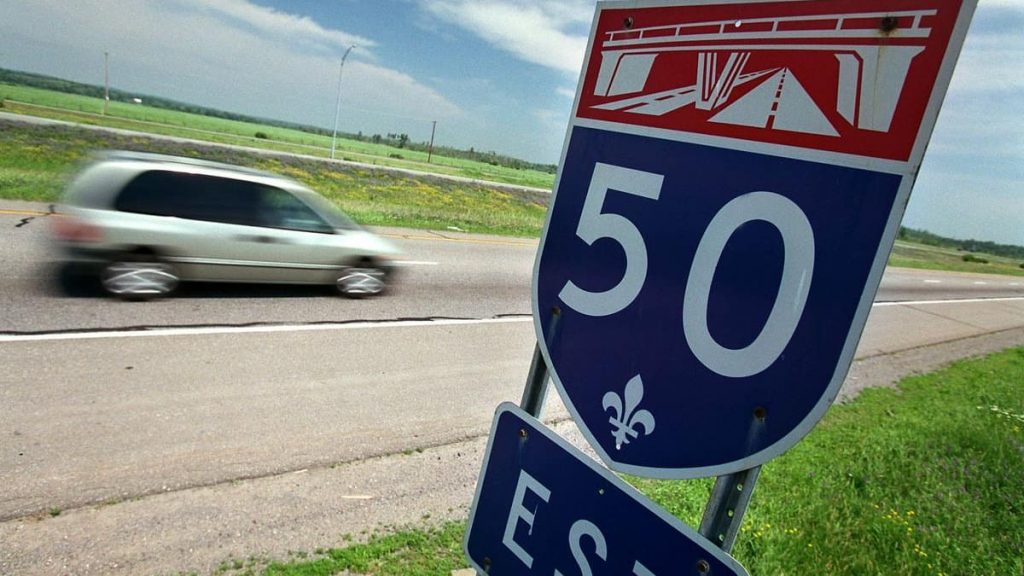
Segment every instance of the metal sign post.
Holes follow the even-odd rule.
[[[754,487],[760,471],[760,466],[754,468],[717,478],[704,513],[698,533],[726,552],[730,552],[738,534],[745,511],[752,497]],[[548,387],[548,370],[538,345],[535,349],[520,405],[521,409],[535,418],[540,418]]]
[[[535,348],[523,395],[519,406],[532,416],[539,419],[542,411],[548,388],[549,376],[548,366],[545,361],[538,343]],[[549,339],[553,337],[558,327],[558,320],[561,314],[561,309],[556,306],[551,309],[551,321],[546,335]]]

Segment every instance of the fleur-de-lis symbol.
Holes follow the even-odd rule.
[[[655,427],[655,420],[652,414],[647,410],[636,410],[643,397],[643,383],[639,374],[628,381],[625,386],[624,395],[625,404],[623,404],[623,398],[614,392],[609,392],[604,395],[601,405],[606,412],[610,409],[614,410],[614,415],[608,419],[613,428],[612,434],[616,442],[616,450],[621,449],[622,444],[628,444],[630,440],[638,438],[640,432],[637,427],[642,427],[644,435],[650,435]]]

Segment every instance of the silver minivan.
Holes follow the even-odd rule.
[[[295,181],[272,173],[208,161],[136,152],[107,152],[85,167],[71,182],[53,221],[53,236],[67,264],[99,276],[104,291],[123,298],[142,299],[170,294],[180,281],[334,285],[343,295],[358,297],[381,294],[395,276],[392,259],[400,253],[392,243],[358,226],[329,201]]]

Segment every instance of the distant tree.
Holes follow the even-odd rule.
[[[147,107],[186,112],[202,115],[301,131],[309,134],[330,135],[332,131],[324,128],[244,115],[144,94],[132,93],[110,88],[111,101],[131,102],[133,97],[143,99]],[[97,98],[103,98],[103,87],[75,82],[48,76],[0,68],[0,83],[27,86]],[[480,152],[471,147],[467,150],[435,145],[434,150],[435,155],[467,159],[499,166],[518,168],[527,168],[553,174],[557,171],[557,165],[526,162],[518,159],[490,152]],[[412,142],[407,134],[397,133],[388,133],[386,138],[376,133],[369,139],[376,144],[384,143],[392,146],[425,152],[430,144]],[[366,137],[360,132],[352,137],[359,141]],[[1024,248],[1020,248],[1022,258],[1024,258]],[[0,107],[4,101],[0,96]]]
[[[989,241],[980,241],[972,239],[963,240],[945,237],[927,231],[908,228],[901,228],[900,237],[908,241],[965,252],[982,252],[999,256],[1017,259],[1024,258],[1024,246],[1001,244]]]

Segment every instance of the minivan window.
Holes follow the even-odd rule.
[[[259,225],[256,212],[259,191],[249,182],[197,174],[155,170],[142,173],[126,185],[114,205],[120,211],[244,225]]]
[[[333,228],[308,206],[292,194],[284,190],[268,186],[261,186],[259,192],[259,212],[261,224],[270,227],[318,233],[331,233]]]
[[[303,193],[300,198],[317,211],[319,215],[327,221],[333,228],[341,230],[360,230],[359,226],[346,215],[337,207],[329,201],[317,194],[313,193]]]

